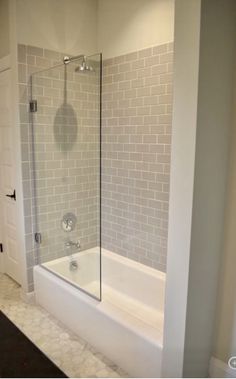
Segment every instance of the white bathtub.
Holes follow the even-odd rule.
[[[163,316],[165,279],[165,274],[106,250],[102,250],[102,301],[100,302],[92,298],[70,285],[70,281],[77,284],[88,291],[95,291],[99,288],[96,276],[99,256],[97,249],[91,249],[75,255],[80,268],[76,271],[70,271],[68,257],[55,260],[45,264],[46,269],[40,266],[34,268],[35,293],[37,302],[62,322],[71,330],[86,340],[123,369],[132,377],[160,377],[162,352]],[[47,270],[55,271],[56,275]]]

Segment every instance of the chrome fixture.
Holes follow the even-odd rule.
[[[84,55],[82,62],[75,70],[75,72],[85,72],[87,71],[92,72],[94,71],[93,67],[89,65],[86,57]]]
[[[71,57],[65,56],[63,59],[64,64],[66,65],[74,61],[78,60],[82,58],[82,62],[75,70],[75,72],[84,72],[88,71],[90,72],[94,71],[94,68],[88,64],[88,60],[86,56],[84,55],[79,55],[77,56]]]
[[[29,109],[31,113],[33,113],[37,112],[37,107],[38,109],[37,104],[37,100],[31,100],[29,103]]]
[[[74,259],[72,258],[70,261],[69,267],[71,271],[76,271],[78,268],[78,262]]]
[[[79,241],[75,242],[68,240],[69,241],[65,242],[65,247],[69,253],[68,255],[70,260],[69,265],[69,269],[72,271],[74,271],[78,269],[78,265],[77,261],[74,257],[72,253],[72,249],[74,251],[79,251],[80,247],[80,243]]]
[[[70,240],[66,242],[65,245],[66,248],[69,249],[73,248],[74,249],[79,250],[80,248],[80,243],[79,241],[75,242],[74,242]]]
[[[63,60],[64,64],[68,64],[72,62],[81,58],[85,58],[85,55],[81,54],[81,55],[74,56],[72,57],[64,56]]]
[[[69,212],[64,215],[61,222],[62,229],[66,232],[70,232],[74,230],[77,222],[77,219],[74,213]]]
[[[39,244],[43,243],[42,242],[42,237],[41,233],[36,232],[34,236],[35,238],[35,242]]]

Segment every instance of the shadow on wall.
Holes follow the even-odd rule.
[[[54,134],[55,140],[59,146],[60,150],[64,152],[70,151],[73,147],[77,140],[78,127],[78,123],[75,110],[73,109],[72,105],[68,104],[67,99],[67,67],[65,64],[64,71],[64,98],[63,102],[57,111],[54,120]]]

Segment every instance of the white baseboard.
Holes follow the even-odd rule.
[[[212,357],[210,361],[209,370],[209,377],[214,378],[236,378],[236,370],[233,369],[228,366],[228,364],[216,358]]]
[[[30,304],[35,304],[35,295],[34,291],[32,292],[24,292],[22,289],[21,291],[21,299],[27,303]]]

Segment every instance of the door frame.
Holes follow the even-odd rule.
[[[5,71],[9,69],[10,69],[10,56],[6,56],[0,59],[0,74]],[[5,264],[4,253],[1,253],[0,251],[0,273],[5,273]],[[3,240],[3,219],[3,212],[4,211],[0,210],[0,237],[1,243]]]
[[[10,69],[10,57],[9,55],[0,59],[0,74],[5,71],[9,69]],[[4,253],[1,253],[0,251],[0,273],[5,273],[5,264]],[[2,237],[4,232],[3,231],[3,212],[4,211],[0,210],[0,235],[1,243],[3,239]]]
[[[13,142],[15,147],[15,186],[17,195],[16,210],[16,239],[19,250],[20,284],[22,288],[23,293],[28,293],[27,278],[27,270],[25,248],[25,234],[24,219],[23,196],[22,180],[21,155],[21,148],[20,129],[18,99],[18,78],[17,61],[12,58],[11,54],[0,59],[0,73],[7,70],[10,70],[11,76],[11,93],[12,115],[12,124],[14,140]],[[0,273],[5,271],[4,252],[0,254]],[[1,228],[0,235],[4,232]],[[14,64],[11,64],[13,60]],[[2,223],[1,219],[0,223]]]

